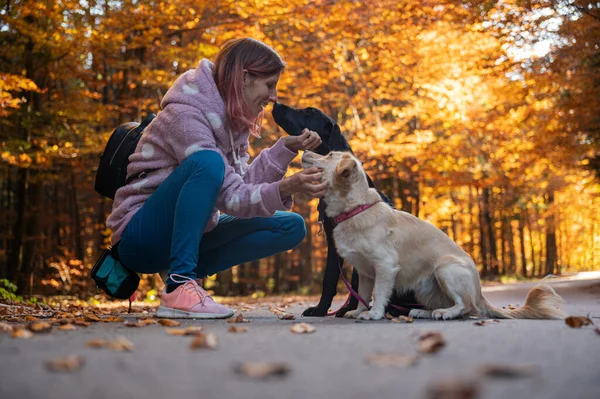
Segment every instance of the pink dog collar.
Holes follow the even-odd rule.
[[[377,201],[377,202],[370,204],[363,204],[347,212],[345,212],[335,217],[333,220],[335,224],[336,225],[368,209],[381,201]]]

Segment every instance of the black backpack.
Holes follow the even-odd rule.
[[[149,113],[141,123],[133,122],[129,122],[122,124],[115,129],[108,141],[104,151],[100,156],[100,161],[95,180],[95,191],[108,198],[114,199],[116,191],[133,180],[146,174],[153,170],[145,171],[127,178],[127,167],[129,163],[129,157],[134,151],[142,135],[143,131],[155,117],[155,114]]]

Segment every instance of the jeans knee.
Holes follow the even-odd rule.
[[[225,164],[221,155],[215,151],[207,150],[201,150],[190,155],[184,162],[188,162],[193,163],[198,171],[205,177],[216,183],[220,186],[223,183],[225,171]]]
[[[300,215],[296,213],[291,212],[287,212],[285,224],[286,224],[286,230],[289,235],[289,239],[291,243],[291,248],[296,246],[305,238],[306,234],[306,226],[304,218]]]

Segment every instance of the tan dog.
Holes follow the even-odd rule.
[[[339,254],[357,269],[359,276],[359,294],[369,303],[373,294],[373,304],[369,312],[361,303],[355,311],[346,313],[346,317],[377,320],[382,318],[393,288],[400,292],[413,289],[420,303],[425,306],[425,310],[413,309],[409,315],[419,318],[452,319],[462,316],[538,319],[565,318],[564,314],[555,307],[563,300],[550,286],[541,284],[531,289],[523,307],[513,310],[502,310],[491,305],[482,295],[478,270],[470,256],[444,233],[433,225],[405,212],[395,210],[381,201],[377,191],[368,187],[366,176],[359,161],[349,153],[333,152],[324,157],[312,152],[305,152],[302,158],[303,167],[317,166],[323,168],[323,180],[329,183],[324,198],[327,204],[326,215],[337,219],[338,224],[334,230],[334,238]]]

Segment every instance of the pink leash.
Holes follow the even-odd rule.
[[[338,265],[340,270],[340,274],[344,283],[349,291],[349,294],[347,298],[345,303],[338,310],[328,313],[327,316],[334,316],[337,312],[348,304],[352,296],[353,296],[368,309],[370,310],[370,306],[366,302],[351,286],[344,275],[342,268],[341,263],[338,258]],[[391,306],[398,310],[399,310],[408,314],[410,311],[410,309],[395,305],[389,304]],[[423,306],[415,304],[415,307],[421,307]]]

